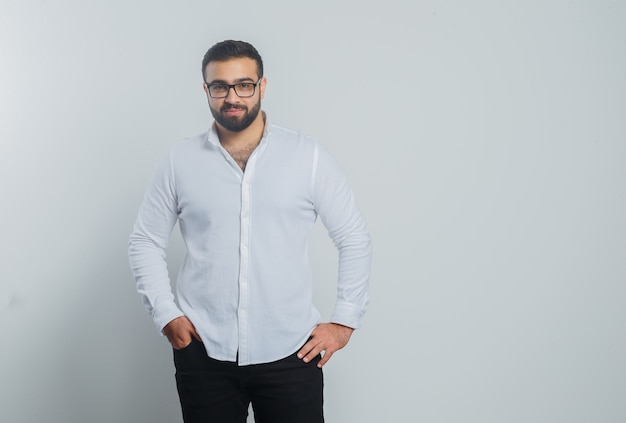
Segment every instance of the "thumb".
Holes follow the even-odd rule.
[[[199,341],[202,341],[200,336],[196,330],[195,327],[194,327],[191,333],[194,338]]]

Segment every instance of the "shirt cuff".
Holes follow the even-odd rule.
[[[360,328],[362,320],[365,314],[365,309],[362,308],[349,303],[338,303],[335,308],[330,320],[333,323],[335,323],[356,329]]]
[[[184,316],[184,313],[177,307],[175,303],[170,303],[172,304],[158,306],[160,308],[154,310],[152,314],[153,320],[158,331],[163,335],[163,329],[168,323],[177,318]]]

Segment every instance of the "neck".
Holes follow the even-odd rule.
[[[230,131],[224,128],[216,122],[216,127],[219,140],[223,147],[228,148],[243,148],[251,146],[256,146],[262,138],[265,124],[265,113],[261,112],[253,122],[245,129],[243,131],[235,132]]]

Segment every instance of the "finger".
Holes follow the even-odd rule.
[[[317,365],[318,368],[321,368],[329,361],[333,354],[333,352],[327,350],[320,361]]]
[[[314,339],[310,339],[300,350],[297,354],[298,358],[302,359],[314,348],[317,343],[318,342]]]
[[[307,363],[315,358],[319,355],[320,355],[322,351],[326,351],[323,345],[321,343],[317,345],[304,356],[303,361]]]
[[[174,340],[171,342],[172,346],[176,349],[182,349],[186,347],[191,344],[192,340],[191,336],[187,336],[189,337],[178,337]]]
[[[187,316],[183,316],[184,320],[181,323],[180,332],[181,330],[181,336],[185,336],[185,339],[187,339],[187,336],[192,337],[198,340],[198,341],[202,341],[195,327],[192,322],[191,322]]]
[[[308,342],[307,344],[305,344],[297,354],[297,357],[300,359],[304,359],[305,356],[311,351],[312,347],[311,347]]]

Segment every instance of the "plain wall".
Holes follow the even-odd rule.
[[[624,2],[604,0],[488,1],[267,1],[263,2],[4,0],[0,1],[0,241],[0,421],[10,423],[181,422],[169,344],[157,333],[136,292],[127,257],[128,237],[152,170],[176,140],[205,131],[212,120],[201,87],[200,60],[209,46],[228,37],[253,42],[265,59],[268,84],[264,106],[273,122],[315,135],[345,167],[372,234],[374,250],[370,309],[363,326],[325,368],[328,422],[605,423],[626,421],[626,8]],[[311,241],[317,304],[327,319],[333,306],[337,255],[320,225]],[[185,249],[176,231],[170,247],[170,269],[174,275]]]

